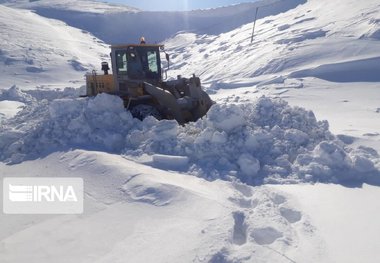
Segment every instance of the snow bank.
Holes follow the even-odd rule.
[[[180,169],[185,166],[192,174],[210,179],[221,178],[231,180],[237,178],[249,184],[268,183],[284,183],[306,181],[338,182],[355,181],[363,182],[369,180],[374,176],[379,176],[380,158],[375,150],[361,147],[355,150],[351,149],[340,140],[329,132],[327,121],[317,121],[313,113],[297,107],[290,107],[287,102],[263,97],[252,103],[230,105],[216,104],[210,110],[206,118],[180,127],[174,120],[158,121],[152,117],[148,117],[142,122],[132,117],[130,113],[126,112],[120,97],[102,94],[94,98],[72,98],[56,99],[51,101],[32,98],[36,102],[28,104],[16,117],[4,121],[0,129],[0,159],[7,162],[20,162],[29,158],[36,158],[43,154],[72,147],[107,151],[126,154],[130,157],[138,157],[144,154],[152,155],[158,163],[181,162],[169,166]],[[23,93],[16,88],[12,88],[13,92]],[[19,97],[25,99],[27,95]]]
[[[311,76],[334,82],[380,82],[380,76],[378,73],[380,70],[380,57],[373,57],[375,58],[364,59],[345,62],[341,63],[329,64],[322,65],[315,68],[309,69],[294,72],[289,76],[296,78],[309,77]]]
[[[85,85],[78,89],[69,87],[62,89],[56,88],[58,89],[44,89],[40,88],[29,90],[21,90],[15,85],[8,89],[0,90],[0,101],[4,101],[7,100],[11,101],[20,102],[27,104],[37,103],[37,101],[45,100],[52,101],[57,99],[68,98],[76,98],[85,93]]]

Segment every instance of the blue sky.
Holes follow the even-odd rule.
[[[253,2],[256,0],[196,0],[105,0],[108,2],[119,3],[123,3],[130,6],[136,7],[143,10],[150,11],[161,11],[186,10],[190,10],[202,8],[209,8],[222,6],[240,3],[245,2]]]

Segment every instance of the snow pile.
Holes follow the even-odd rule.
[[[193,165],[189,168],[193,173],[210,179],[219,178],[229,179],[236,176],[241,180],[250,184],[255,184],[264,182],[277,183],[308,181],[336,182],[358,180],[362,181],[379,172],[379,155],[373,150],[362,147],[357,150],[352,150],[328,131],[328,122],[318,122],[313,113],[297,107],[293,108],[284,101],[262,97],[252,104],[230,105],[214,105],[210,110],[206,119],[182,127],[175,127],[172,121],[159,122],[152,119],[143,121],[144,129],[135,131],[127,136],[129,146],[134,146],[135,150],[128,150],[126,154],[153,154],[157,153],[174,155],[187,156]],[[156,135],[157,128],[165,134],[164,138]]]
[[[49,101],[45,99],[29,104],[14,118],[4,121],[0,129],[0,139],[1,159],[11,162],[19,162],[27,158],[36,158],[51,151],[74,147],[122,153],[134,157],[148,154],[153,156],[153,160],[160,162],[167,159],[164,155],[179,156],[173,159],[194,174],[210,179],[222,178],[230,180],[235,177],[250,184],[256,184],[264,182],[277,183],[307,181],[339,182],[344,181],[365,181],[374,175],[378,175],[380,166],[378,154],[373,149],[361,148],[353,151],[329,132],[327,121],[317,121],[313,113],[297,107],[291,107],[284,101],[263,97],[251,104],[216,104],[211,108],[207,117],[194,123],[180,126],[173,120],[158,121],[151,116],[142,121],[132,118],[131,114],[125,110],[119,97],[102,94],[94,98],[68,98]]]
[[[121,150],[124,144],[122,135],[127,133],[129,128],[135,121],[130,114],[125,111],[121,99],[115,96],[101,95],[93,99],[76,98],[72,99],[68,98],[58,99],[51,101],[45,99],[38,101],[32,98],[24,109],[12,119],[7,120],[2,123],[0,138],[1,159],[7,159],[12,162],[19,162],[27,158],[34,158],[43,153],[67,147],[81,147],[93,149],[104,149],[110,151]],[[20,97],[24,100],[28,95]]]

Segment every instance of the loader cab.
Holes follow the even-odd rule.
[[[111,48],[111,56],[113,72],[117,90],[122,91],[128,83],[147,82],[155,85],[162,81],[162,74],[160,52],[161,45],[147,45],[144,44],[140,45],[113,46]]]

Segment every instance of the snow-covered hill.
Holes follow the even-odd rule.
[[[9,262],[320,262],[378,262],[380,247],[380,207],[376,201],[380,196],[380,101],[379,56],[380,4],[376,1],[285,0],[275,5],[272,1],[185,13],[165,13],[106,10],[88,1],[58,2],[42,1],[16,5],[36,12],[0,6],[1,49],[0,114],[0,178],[17,176],[46,177],[82,177],[85,183],[85,209],[83,215],[58,216],[48,215],[0,215],[0,262]],[[119,98],[103,94],[95,98],[77,98],[85,71],[97,68],[101,59],[108,59],[108,48],[91,33],[108,41],[126,41],[124,34],[129,33],[133,42],[143,33],[151,41],[157,37],[161,40],[188,28],[191,32],[180,32],[165,42],[173,63],[169,76],[199,74],[206,88],[217,103],[203,120],[182,126],[173,121],[158,121],[150,117],[141,122],[125,111]],[[261,5],[254,38],[250,43],[254,10],[257,5]],[[130,28],[119,22],[128,19],[133,22],[140,17],[138,26]],[[62,20],[83,30],[76,29],[38,14]],[[190,27],[183,21],[184,14],[189,15]]]
[[[219,34],[223,32],[229,31],[243,24],[251,22],[254,16],[256,7],[265,4],[270,4],[270,8],[263,8],[258,16],[259,18],[280,13],[288,10],[300,4],[305,2],[305,0],[285,0],[277,1],[271,0],[259,1],[255,3],[247,3],[233,6],[204,10],[197,10],[186,12],[153,12],[137,11],[128,7],[121,7],[101,15],[90,8],[82,7],[82,1],[79,1],[79,7],[76,9],[77,4],[70,5],[62,4],[50,4],[51,0],[40,0],[41,3],[47,2],[47,4],[36,3],[23,5],[18,4],[14,6],[35,10],[36,13],[49,18],[55,18],[63,21],[72,26],[88,31],[109,44],[116,44],[128,42],[134,43],[138,41],[141,36],[145,36],[147,40],[153,43],[162,41],[170,37],[179,31],[185,30],[202,34]]]
[[[84,12],[89,13],[100,14],[116,12],[135,12],[139,11],[138,9],[124,5],[108,3],[94,0],[59,0],[61,1],[53,0],[1,0],[0,3],[10,7],[22,8],[27,9],[34,9],[32,10],[43,8],[54,10],[61,10],[75,12]]]
[[[309,77],[313,76],[333,82],[380,82],[380,52],[380,6],[378,1],[372,0],[361,2],[346,0],[340,3],[314,0],[309,0],[308,2],[295,8],[288,12],[273,16],[269,16],[258,21],[254,38],[251,44],[252,24],[247,24],[232,31],[216,36],[198,36],[194,34],[179,34],[170,40],[166,41],[167,47],[171,48],[173,54],[178,54],[173,61],[177,64],[181,71],[202,74],[203,79],[215,81],[221,79],[252,78],[269,74],[275,74],[297,78]],[[339,12],[339,20],[335,14]]]
[[[69,85],[81,85],[84,80],[84,74],[94,68],[98,68],[102,59],[109,59],[104,55],[109,53],[108,48],[105,44],[91,35],[78,29],[73,28],[60,21],[41,17],[28,10],[22,10],[10,8],[0,5],[0,32],[1,36],[0,43],[0,60],[1,66],[0,70],[1,78],[0,88],[7,88],[13,85],[18,85],[24,88],[34,88],[37,86],[43,87],[47,85],[66,87]]]

